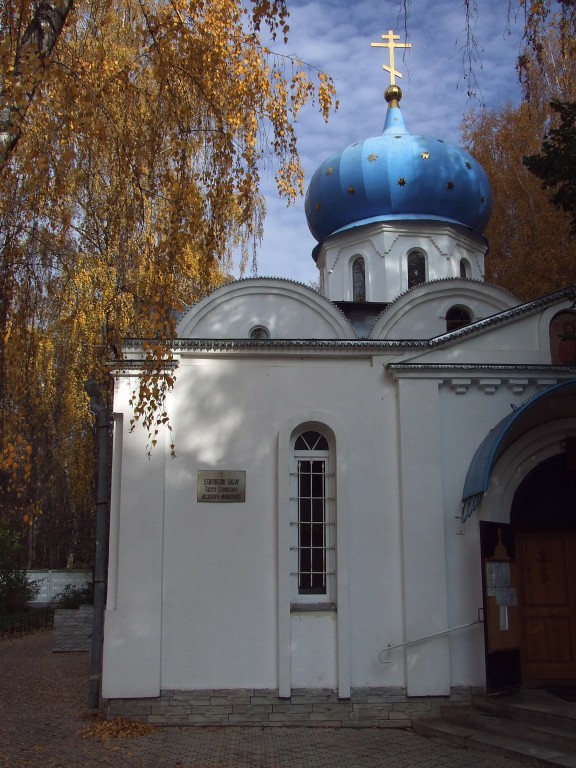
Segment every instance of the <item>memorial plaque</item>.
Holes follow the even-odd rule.
[[[246,471],[220,470],[198,470],[197,497],[197,502],[216,503],[245,503],[246,475]]]

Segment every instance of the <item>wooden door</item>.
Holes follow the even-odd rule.
[[[559,680],[576,679],[576,528],[525,528],[516,530],[516,551],[519,574],[519,588],[521,631],[521,664],[523,681],[536,680]]]

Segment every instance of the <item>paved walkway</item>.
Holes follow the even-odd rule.
[[[148,734],[124,738],[114,737],[106,739],[82,736],[82,731],[103,729],[104,724],[86,711],[88,683],[88,659],[85,653],[52,653],[52,632],[47,631],[0,643],[0,768],[92,768],[116,766],[126,768],[518,768],[520,763],[501,757],[456,747],[418,736],[408,730],[392,729],[266,728],[255,727],[199,728],[163,728]]]

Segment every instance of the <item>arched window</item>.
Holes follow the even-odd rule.
[[[291,536],[293,599],[302,602],[332,602],[335,598],[336,544],[335,517],[334,477],[328,440],[322,433],[312,430],[305,430],[296,436],[293,454]]]
[[[460,261],[460,277],[469,279],[471,276],[471,268],[470,263],[467,259],[463,258]]]
[[[352,275],[353,301],[358,302],[366,302],[365,260],[361,256],[354,259],[352,266]]]
[[[570,310],[566,310],[559,313],[552,318],[549,329],[551,356],[552,363],[558,365],[576,365],[576,313]]]
[[[270,339],[270,332],[265,326],[259,325],[253,327],[250,331],[249,335],[250,339],[258,340],[261,339]]]
[[[408,283],[408,288],[411,288],[423,283],[426,282],[426,258],[424,253],[420,251],[412,251],[408,254],[407,261]]]
[[[446,312],[446,331],[448,332],[453,331],[466,326],[472,322],[472,318],[469,310],[461,306],[453,306]]]

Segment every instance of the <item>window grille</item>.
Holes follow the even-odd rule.
[[[296,596],[321,596],[328,600],[333,599],[336,555],[335,500],[333,493],[334,476],[330,471],[330,453],[327,439],[320,433],[309,431],[301,434],[295,442],[294,454],[295,470],[292,474],[292,486],[295,491],[291,499],[293,511],[291,523],[292,574]]]

